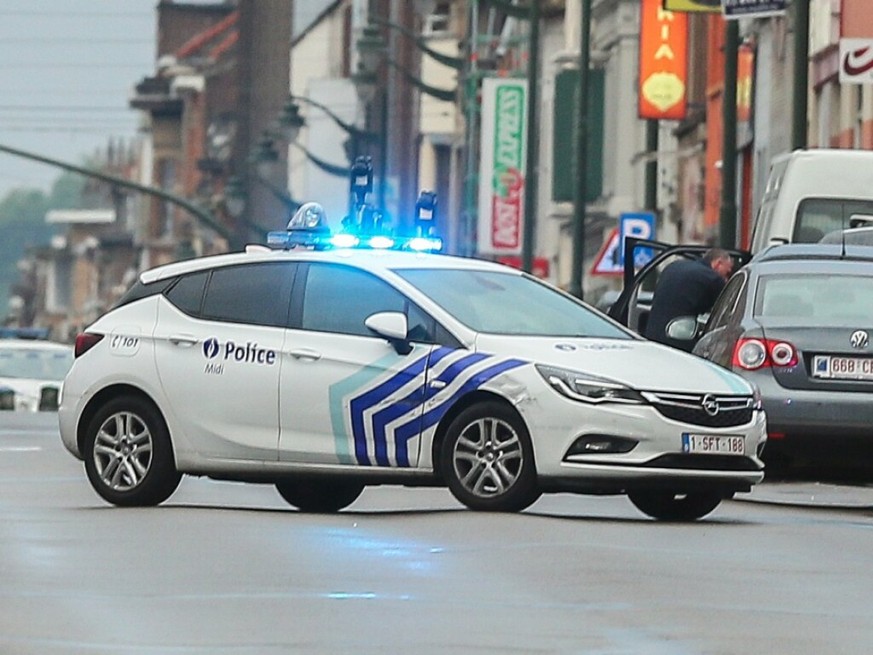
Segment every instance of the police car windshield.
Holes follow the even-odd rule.
[[[395,273],[414,286],[468,327],[479,332],[494,334],[533,336],[589,337],[627,339],[634,338],[626,332],[576,301],[533,279],[508,273],[459,269],[397,269]]]

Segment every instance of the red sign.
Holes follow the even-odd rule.
[[[639,71],[639,104],[638,111],[640,118],[678,120],[685,118],[687,109],[687,14],[664,10],[661,0],[641,0],[641,25]]]

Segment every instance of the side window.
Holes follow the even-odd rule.
[[[209,271],[202,271],[200,272],[191,274],[180,277],[177,281],[165,294],[166,298],[175,306],[183,312],[194,317],[199,317],[200,313],[204,290]]]
[[[402,294],[384,281],[364,271],[343,266],[324,264],[311,264],[308,271],[301,310],[300,325],[302,329],[362,336],[374,336],[364,323],[365,319],[375,313],[388,311],[405,312],[408,318],[410,339],[414,341],[433,342],[435,329],[434,320],[413,304]]]
[[[275,262],[271,263],[249,264],[224,267],[213,270],[207,288],[202,309],[202,318],[212,320],[279,327],[284,327],[286,322],[293,278],[296,265],[289,262]]]
[[[747,276],[741,273],[739,273],[730,280],[720,295],[713,310],[709,321],[706,328],[706,332],[726,326],[733,315],[739,297],[745,285]]]

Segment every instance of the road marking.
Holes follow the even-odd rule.
[[[42,451],[44,448],[37,446],[25,446],[17,447],[11,446],[9,447],[0,447],[0,452],[27,452]]]

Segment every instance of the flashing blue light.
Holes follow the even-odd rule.
[[[354,248],[360,244],[360,239],[352,234],[343,233],[334,235],[330,239],[330,244],[337,248]]]
[[[442,239],[431,237],[416,237],[409,240],[408,245],[409,249],[422,252],[429,251],[438,251],[442,249]]]
[[[342,249],[367,248],[375,250],[408,250],[418,252],[438,252],[443,248],[443,241],[438,237],[415,237],[409,238],[393,237],[385,235],[366,235],[360,236],[346,232],[332,235],[316,233],[312,231],[294,230],[269,232],[267,236],[267,246],[276,249],[291,249],[299,247],[313,249],[335,248]]]
[[[375,249],[389,249],[395,247],[395,242],[392,238],[385,236],[374,236],[368,240],[368,246]]]

